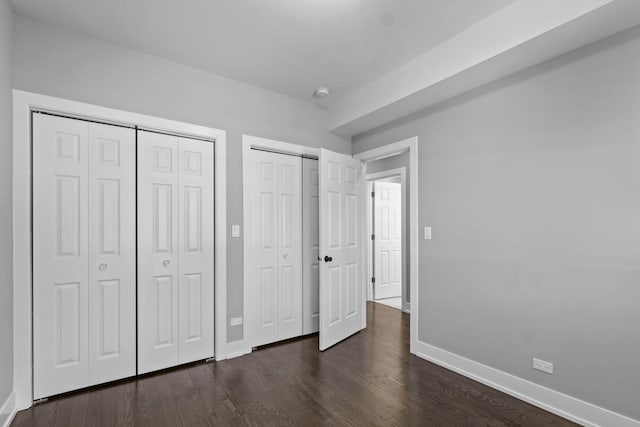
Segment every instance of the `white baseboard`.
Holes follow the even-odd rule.
[[[12,391],[0,408],[0,427],[9,427],[14,418],[16,414],[17,410],[15,403],[15,392]]]
[[[410,303],[408,302],[404,302],[403,304],[402,311],[406,313],[410,313]]]
[[[248,354],[252,352],[251,347],[248,347],[244,340],[237,341],[226,343],[226,354],[224,359],[217,359],[219,360],[230,359]]]
[[[532,382],[474,361],[417,340],[416,347],[416,355],[429,361],[529,403],[550,412],[584,426],[595,427],[606,427],[610,426],[623,427],[640,427],[640,421],[625,416],[537,384]]]

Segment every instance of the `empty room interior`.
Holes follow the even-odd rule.
[[[281,426],[565,426],[640,427],[640,0],[0,0],[0,426]]]

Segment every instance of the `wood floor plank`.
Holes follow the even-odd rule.
[[[291,425],[314,426],[571,426],[575,424],[465,377],[409,354],[409,316],[396,309],[375,303],[367,303],[368,328],[328,350],[319,353],[317,334],[262,348],[246,356],[214,363],[198,363],[60,396],[18,413],[12,425],[17,427],[34,426],[282,426]]]

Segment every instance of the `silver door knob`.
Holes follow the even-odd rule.
[[[162,263],[164,267],[168,266],[170,264],[170,260],[169,259],[165,259],[165,261],[164,259]]]
[[[283,256],[284,259],[288,259],[288,253],[284,253]]]
[[[100,271],[105,270],[108,266],[108,264],[104,262],[100,264],[99,265],[98,267]]]

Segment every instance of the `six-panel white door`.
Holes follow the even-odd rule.
[[[178,360],[178,190],[178,137],[142,131],[138,133],[138,316],[138,373],[144,373],[176,365]]]
[[[360,240],[363,185],[361,162],[347,155],[335,153],[321,148],[319,160],[320,244],[320,328],[319,336],[320,350],[324,350],[364,328],[366,320],[363,289],[362,253]]]
[[[135,172],[135,130],[127,128],[91,123],[89,127],[89,328],[89,354],[90,362],[89,381],[91,385],[136,375],[136,271],[135,236],[136,230],[135,215],[136,211]]]
[[[133,161],[135,138],[133,130],[48,115],[33,114],[33,277],[34,398],[41,398],[135,374],[135,224],[133,219],[135,210],[135,171]]]
[[[277,200],[277,228],[278,258],[278,339],[283,340],[302,335],[302,240],[301,236],[302,222],[301,178],[302,174],[302,157],[280,155],[276,163],[275,175],[278,181]]]
[[[88,122],[38,114],[33,114],[33,326],[34,356],[34,399],[88,386],[89,382],[88,305],[89,282],[88,225]]]
[[[245,290],[247,294],[247,311],[245,315],[249,342],[252,347],[278,341],[278,292],[279,260],[277,200],[278,196],[276,170],[277,172],[277,158],[275,154],[251,150],[246,167],[252,174],[250,186],[243,191],[249,191],[251,199],[251,211],[246,213],[249,219],[245,224],[245,232],[250,240],[250,246],[244,250],[249,251],[252,262],[246,282],[248,286]]]
[[[138,139],[138,372],[143,373],[213,356],[213,292],[214,288],[213,219],[213,146],[210,142],[192,140],[151,132],[139,131]]]
[[[318,160],[303,158],[303,212],[302,216],[303,228],[303,335],[318,332],[319,328],[319,214]]]
[[[403,268],[402,257],[402,218],[401,195],[401,184],[378,181],[374,183],[374,233],[375,237],[374,244],[374,299],[380,299],[402,296],[402,272]]]
[[[302,209],[301,194],[302,158],[253,150],[252,149],[247,166],[254,174],[249,188],[251,203],[251,213],[246,225],[250,244],[245,250],[250,251],[252,262],[247,282],[248,304],[246,316],[248,338],[252,346],[257,346],[302,335],[302,240],[301,231]]]
[[[178,204],[179,241],[178,248],[179,258],[178,262],[179,278],[178,306],[179,342],[179,364],[213,357],[214,351],[214,190],[214,145],[209,142],[178,138],[178,183],[179,187]]]

